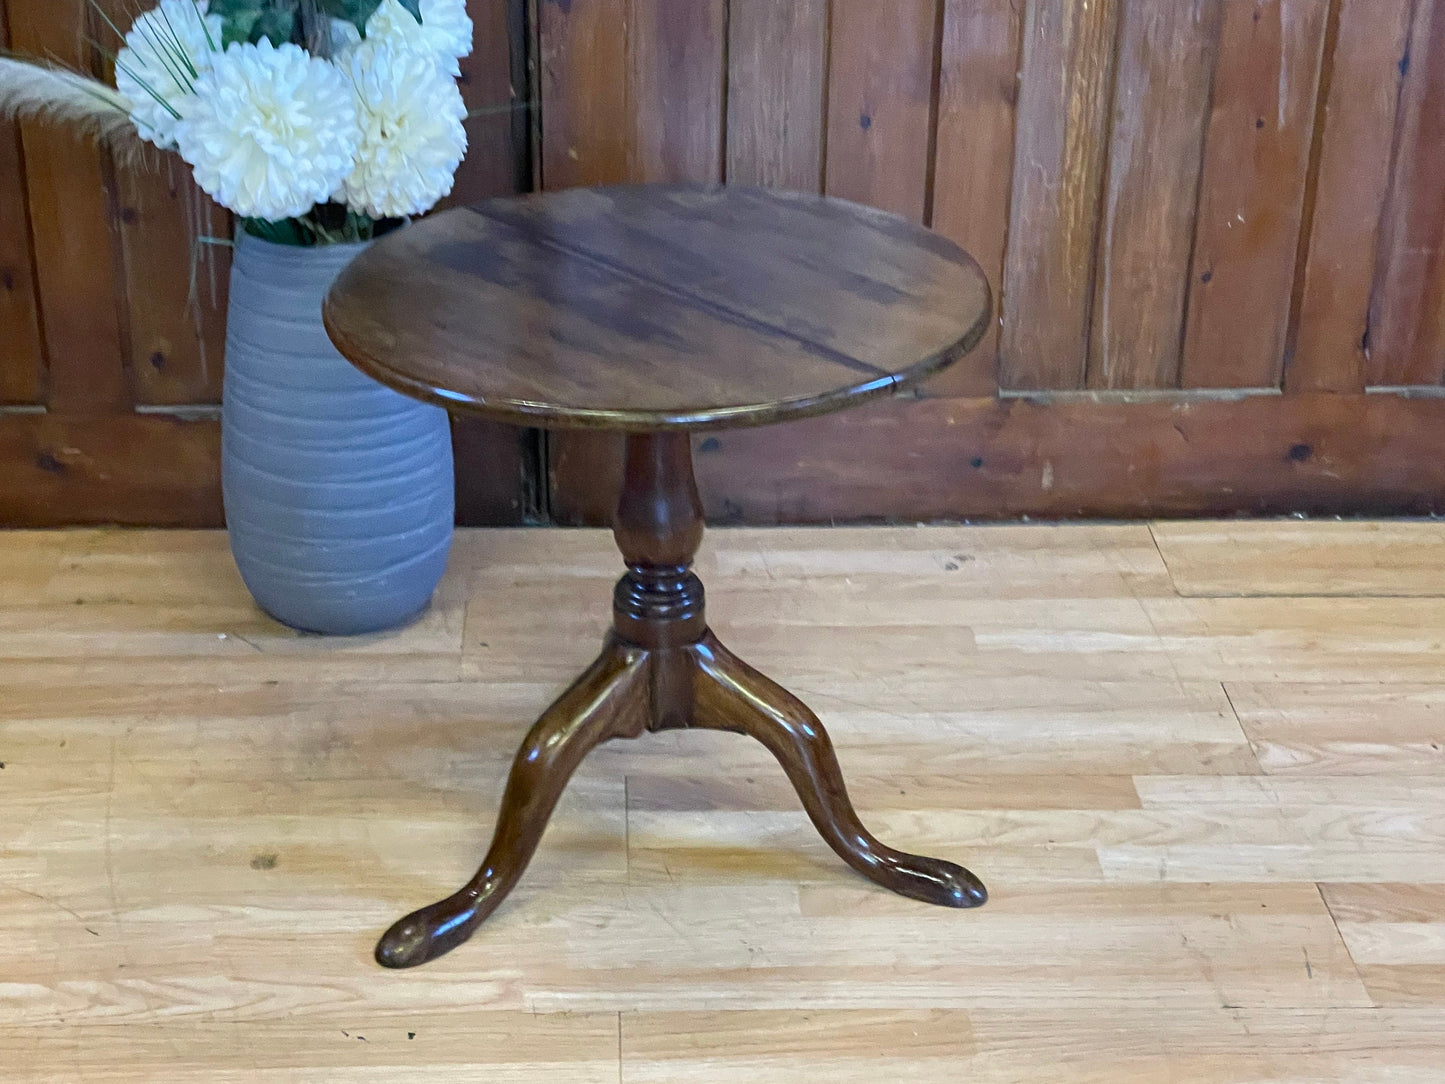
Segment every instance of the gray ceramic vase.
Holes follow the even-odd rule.
[[[395,393],[353,368],[333,347],[321,323],[321,301],[336,276],[364,246],[352,244],[302,248],[274,244],[240,233],[232,265],[222,413],[222,478],[230,546],[243,580],[261,607],[278,620],[297,629],[329,634],[360,634],[403,624],[426,608],[445,567],[452,535],[454,505],[452,449],[446,412]]]

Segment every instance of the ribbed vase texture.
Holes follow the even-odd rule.
[[[447,413],[392,391],[353,368],[333,347],[322,326],[321,307],[327,288],[364,245],[301,247],[276,245],[242,234],[238,241],[232,268],[222,415],[223,491],[232,552],[245,583],[262,608],[282,623],[307,631],[345,635],[376,631],[404,623],[426,607],[444,570],[452,536],[454,502],[452,453]]]

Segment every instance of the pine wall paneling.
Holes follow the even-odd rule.
[[[14,124],[0,123],[0,405],[39,405],[43,391],[44,376],[36,291],[27,212],[23,154],[18,130]],[[0,6],[0,48],[9,48],[8,13]]]
[[[1434,435],[1445,428],[1445,0],[660,0],[472,0],[479,48],[466,67],[472,148],[453,202],[520,188],[673,180],[779,185],[857,199],[926,223],[968,247],[989,274],[998,304],[996,327],[976,354],[902,401],[755,432],[719,432],[697,442],[709,513],[727,522],[1279,511],[1424,511],[1445,507]],[[203,250],[194,275],[187,234],[225,226],[175,169],[133,175],[69,136],[32,127],[0,134],[0,522],[217,522],[215,404],[219,388],[225,249]],[[456,427],[461,515],[473,522],[603,522],[614,498],[616,442],[601,434],[533,434],[464,422]],[[84,39],[84,0],[4,0],[4,26],[14,46],[98,65]]]
[[[229,218],[192,185],[183,163],[153,151],[134,169],[65,131],[27,123],[19,131],[0,125],[0,526],[94,523],[220,526],[219,419],[228,256],[225,246],[194,242],[196,238],[229,236]],[[471,150],[458,177],[453,203],[511,191],[529,184],[527,0],[472,0],[477,48],[463,64]],[[515,523],[538,514],[540,458],[536,433],[466,421],[457,425],[459,515],[466,522]],[[55,58],[102,75],[113,35],[85,0],[3,0],[0,27],[16,51]],[[135,6],[128,0],[104,0],[103,8],[122,26]]]
[[[789,5],[733,0],[725,6],[726,50],[717,53],[715,3],[659,36],[654,23],[666,0],[542,0],[540,47],[545,62],[541,181],[546,188],[614,180],[713,179],[706,149],[719,139],[724,181],[796,187],[864,201],[928,223],[971,249],[991,276],[999,306],[997,331],[975,355],[907,400],[764,430],[710,434],[697,445],[709,514],[725,522],[1312,511],[1422,511],[1445,506],[1433,445],[1445,412],[1439,386],[1445,362],[1445,148],[1445,0],[817,0]],[[562,522],[605,522],[616,482],[615,444],[604,436],[561,434],[549,439],[552,513]],[[678,74],[673,96],[639,98],[636,71],[674,70],[684,56],[706,70]]]

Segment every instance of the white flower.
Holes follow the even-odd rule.
[[[183,101],[191,96],[196,79],[207,71],[221,46],[224,23],[221,16],[208,13],[209,0],[160,0],[159,6],[138,16],[125,36],[126,45],[116,57],[116,84],[127,105],[139,136],[166,150],[174,147],[174,131]]]
[[[355,168],[345,181],[346,202],[354,209],[374,217],[398,217],[422,213],[451,191],[456,170],[466,151],[467,139],[462,122],[467,112],[457,85],[434,56],[369,37],[340,61],[352,81],[361,134]]]
[[[290,43],[275,48],[264,38],[258,45],[232,44],[197,81],[195,95],[187,101],[175,133],[181,156],[193,166],[197,183],[221,204],[242,216],[276,220],[302,215],[319,202],[326,202],[352,168],[359,135],[354,97],[347,80],[338,68]]]
[[[419,0],[420,22],[397,0],[383,0],[366,24],[366,39],[386,44],[406,43],[431,53],[441,59],[452,76],[460,75],[459,59],[471,54],[473,46],[473,24],[467,13],[465,0]]]
[[[330,23],[331,49],[333,57],[340,58],[351,49],[360,44],[362,37],[361,32],[354,23],[349,20],[338,18],[331,18]]]

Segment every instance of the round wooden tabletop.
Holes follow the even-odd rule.
[[[915,383],[967,353],[984,334],[991,310],[988,282],[971,257],[945,238],[895,216],[836,199],[742,187],[628,186],[499,199],[439,214],[388,235],[357,258],[337,280],[325,303],[325,325],[340,351],[365,372],[399,391],[449,408],[522,424],[643,431],[751,425],[825,412]]]

